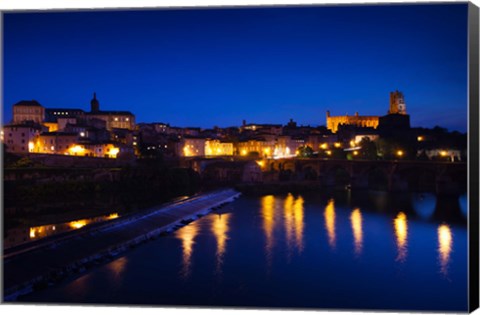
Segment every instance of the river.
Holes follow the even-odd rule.
[[[231,306],[242,307],[393,310],[446,311],[467,311],[467,236],[465,195],[458,198],[439,198],[430,194],[396,194],[368,191],[340,192],[308,193],[241,197],[218,212],[214,212],[170,234],[133,249],[117,259],[58,285],[21,297],[21,302],[155,305]]]

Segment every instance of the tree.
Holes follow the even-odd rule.
[[[363,137],[359,144],[361,148],[361,156],[363,159],[372,160],[376,160],[377,158],[377,148],[376,144],[367,137]]]
[[[298,148],[298,153],[297,155],[298,157],[309,158],[313,156],[313,149],[309,146],[302,146]]]

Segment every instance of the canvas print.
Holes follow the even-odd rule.
[[[468,148],[469,61],[468,2],[439,4],[330,5],[28,11],[3,12],[3,116],[1,132],[3,167],[3,302],[13,304],[43,304],[234,307],[299,309],[461,312],[469,311]]]

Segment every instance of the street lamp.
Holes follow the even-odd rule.
[[[396,154],[398,157],[402,157],[404,154],[405,153],[401,150],[398,150],[396,153]]]

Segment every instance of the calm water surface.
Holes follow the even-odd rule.
[[[145,244],[117,259],[66,283],[24,297],[23,301],[70,303],[224,306],[355,309],[451,310],[464,312],[467,308],[467,237],[464,198],[440,199],[432,195],[397,195],[378,192],[342,192],[338,193],[307,193],[251,197],[243,196],[218,213],[213,213],[176,231],[170,235]]]

